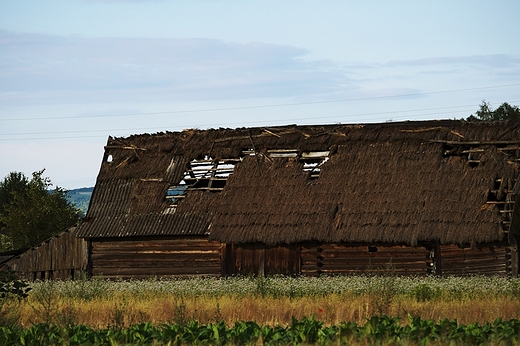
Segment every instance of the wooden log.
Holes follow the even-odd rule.
[[[104,244],[100,246],[99,244],[93,244],[92,249],[95,250],[99,249],[102,250],[107,250],[109,251],[123,249],[121,250],[130,249],[140,250],[143,249],[164,249],[183,250],[206,249],[219,249],[222,247],[220,245],[216,246],[209,246],[202,244],[192,244],[194,243],[186,244],[167,244],[169,243],[161,244],[147,244],[144,240],[143,244],[128,244],[114,243],[112,247],[111,244]]]
[[[423,259],[428,258],[430,252],[412,252],[404,253],[406,252],[397,253],[393,253],[389,252],[385,253],[375,252],[360,253],[344,252],[330,252],[323,252],[318,255],[322,258],[373,258],[383,258],[389,260],[392,258],[412,258]]]
[[[149,269],[158,268],[172,268],[173,271],[176,268],[182,267],[203,268],[205,267],[210,268],[220,268],[220,261],[208,262],[192,262],[188,261],[182,262],[183,261],[175,262],[160,262],[156,261],[138,262],[124,262],[102,261],[98,261],[93,263],[94,268],[100,269],[105,268],[151,268]]]
[[[107,253],[116,254],[161,254],[167,255],[172,254],[219,254],[221,253],[220,249],[204,249],[198,248],[192,247],[194,248],[187,248],[183,249],[177,248],[153,248],[131,249],[132,248],[125,249],[121,248],[111,251],[107,249],[102,250],[98,248],[92,250],[92,254],[103,254]]]
[[[360,258],[349,258],[323,258],[320,262],[324,264],[358,263],[363,264],[363,263],[384,264],[396,264],[417,263],[421,263],[432,262],[430,261],[426,261],[426,259],[418,257],[412,257],[390,258],[375,257],[373,258]]]
[[[390,266],[385,266],[385,264],[365,264],[367,265],[360,264],[350,263],[348,264],[325,264],[320,268],[324,272],[334,270],[340,270],[352,268],[353,269],[369,269],[385,271],[386,270],[392,271],[397,270],[412,270],[414,267],[418,270],[426,270],[426,263],[414,263],[407,265],[402,264],[393,266],[389,265]]]
[[[189,254],[185,255],[166,256],[157,254],[149,254],[138,256],[133,256],[129,255],[125,256],[121,256],[112,254],[94,254],[90,257],[93,262],[106,261],[111,261],[116,263],[121,262],[128,262],[132,263],[139,262],[148,262],[152,261],[161,262],[220,262],[220,256],[210,255]]]
[[[156,275],[182,275],[209,274],[220,275],[220,267],[191,267],[183,266],[185,267],[167,268],[155,268],[152,270],[149,268],[125,268],[113,267],[93,268],[93,275],[99,276],[100,275],[116,276],[121,275],[129,276],[136,275],[141,275],[149,277]]]

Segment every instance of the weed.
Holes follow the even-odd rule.
[[[184,300],[181,300],[180,303],[175,303],[173,315],[173,322],[181,326],[185,326],[188,324],[189,320],[187,314],[186,304],[185,304]]]
[[[58,295],[56,290],[57,282],[55,281],[49,280],[40,285],[36,286],[31,295],[29,302],[29,304],[33,309],[35,311],[36,315],[40,317],[43,323],[50,324],[54,323],[58,313],[60,309]]]
[[[214,321],[217,323],[223,320],[223,317],[221,311],[219,302],[216,303],[214,318]]]
[[[271,284],[270,280],[272,280],[268,277],[260,277],[256,278],[252,278],[254,281],[256,285],[254,294],[263,298],[267,297],[271,292]]]
[[[438,296],[438,292],[432,288],[427,284],[423,283],[421,283],[412,289],[410,293],[412,297],[416,299],[416,301],[421,302],[429,301],[433,299],[434,297]]]

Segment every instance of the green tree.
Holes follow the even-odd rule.
[[[12,173],[3,180],[0,184],[0,217],[0,228],[11,239],[14,250],[34,246],[75,224],[79,221],[79,212],[67,199],[67,191],[59,187],[49,191],[52,184],[50,179],[43,176],[44,170],[32,173],[32,179],[28,180],[22,173]]]
[[[23,173],[17,172],[12,172],[7,176],[5,177],[3,181],[0,182],[0,215],[4,213],[5,209],[11,202],[14,194],[18,194],[25,195],[29,181]],[[0,221],[0,230],[6,226]]]
[[[497,121],[512,119],[520,119],[520,110],[518,106],[512,106],[505,102],[496,109],[494,111],[490,103],[483,100],[479,110],[475,114],[470,116],[467,120]]]

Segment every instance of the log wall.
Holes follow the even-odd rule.
[[[461,276],[474,274],[493,276],[493,275],[504,276],[511,274],[511,253],[506,244],[489,244],[478,246],[472,249],[471,247],[464,248],[454,245],[440,245],[442,268],[442,275],[448,275]]]
[[[92,277],[113,278],[120,278],[125,279],[129,278],[170,277],[205,276],[221,276],[221,243],[208,241],[207,237],[143,238],[114,238],[92,239],[90,253],[90,264]]]
[[[431,251],[425,247],[395,246],[376,244],[347,244],[343,243],[335,244],[327,244],[309,243],[302,245],[301,256],[301,271],[302,275],[317,276],[323,274],[331,275],[346,274],[380,273],[391,272],[397,275],[426,275],[432,273],[433,267],[433,261]]]
[[[497,275],[501,276],[514,275],[514,253],[507,243],[479,245],[475,248],[434,244],[416,247],[402,246],[392,246],[381,244],[327,244],[310,243],[302,245],[301,256],[301,271],[303,275],[317,276],[323,274],[333,275],[340,274],[357,274],[390,271],[398,275],[426,275],[430,274],[462,276],[469,275]]]
[[[88,244],[86,240],[74,237],[74,229],[69,229],[35,247],[28,250],[4,263],[0,266],[0,270],[12,270],[16,271],[18,277],[28,280],[44,279],[61,279],[61,280],[85,277],[87,269],[88,257]]]
[[[374,273],[392,272],[398,275],[425,275],[429,274],[463,276],[468,275],[515,275],[513,262],[515,253],[507,243],[479,245],[475,248],[435,244],[415,247],[378,244],[355,244],[345,243],[331,244],[311,243],[271,246],[259,243],[247,244],[222,244],[218,242],[210,242],[204,237],[115,238],[93,239],[89,242],[74,236],[74,230],[70,229],[33,248],[26,251],[2,264],[0,270],[15,270],[19,277],[29,280],[42,279],[71,279],[83,277],[88,273],[93,277],[112,278],[181,277],[195,276],[264,275],[280,274],[289,275],[301,274],[309,276]]]

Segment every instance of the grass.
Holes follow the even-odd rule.
[[[314,278],[282,276],[267,278],[233,277],[225,279],[204,278],[188,279],[128,281],[88,280],[45,282],[34,282],[27,298],[10,311],[3,311],[4,319],[25,327],[38,323],[50,323],[64,326],[82,324],[97,328],[109,328],[120,329],[142,322],[186,324],[193,319],[201,323],[214,323],[222,321],[231,326],[237,321],[252,321],[264,325],[290,325],[293,316],[299,319],[313,315],[328,326],[350,321],[362,324],[373,315],[383,315],[399,317],[404,321],[410,316],[436,320],[448,318],[466,324],[491,322],[500,317],[504,319],[520,318],[520,279],[475,276],[466,278],[454,277],[441,278],[429,277],[424,278],[385,276],[343,276]]]

